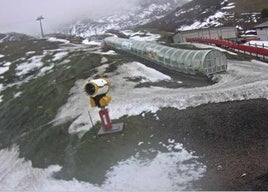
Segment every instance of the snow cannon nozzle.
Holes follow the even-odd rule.
[[[88,80],[85,85],[84,88],[85,91],[89,96],[94,97],[99,96],[97,95],[107,94],[109,92],[110,88],[110,83],[107,79],[103,78],[99,78],[99,79]]]
[[[99,79],[88,80],[84,86],[84,89],[87,95],[90,96],[90,103],[92,107],[96,107],[97,106],[100,108],[107,106],[111,99],[111,97],[107,95],[110,89],[110,83],[107,79],[103,78],[99,78]]]

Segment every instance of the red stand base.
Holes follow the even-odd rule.
[[[109,112],[107,108],[102,108],[99,112],[99,113],[101,120],[102,126],[98,133],[98,135],[100,135],[112,133],[119,132],[123,130],[123,123],[115,124],[113,126],[111,120],[109,116]]]

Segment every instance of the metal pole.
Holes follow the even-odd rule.
[[[38,21],[40,21],[40,25],[41,33],[42,38],[44,38],[44,34],[41,20]]]
[[[93,128],[94,124],[90,113],[88,110],[88,114]]]
[[[39,21],[40,25],[41,33],[41,37],[44,38],[44,33],[42,23],[41,19],[42,20],[45,18],[42,16],[40,16],[35,20]]]

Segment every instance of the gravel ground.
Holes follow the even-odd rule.
[[[268,190],[268,131],[267,127],[268,123],[268,101],[263,99],[242,101],[203,105],[195,108],[190,108],[181,111],[171,108],[167,108],[163,109],[157,113],[160,121],[155,121],[153,116],[149,117],[150,115],[145,118],[146,123],[155,129],[155,134],[160,136],[165,132],[167,137],[175,137],[176,141],[183,143],[186,148],[195,152],[196,155],[200,156],[201,161],[207,166],[207,170],[206,174],[196,185],[203,190]]]

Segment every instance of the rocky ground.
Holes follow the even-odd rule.
[[[147,114],[143,122],[154,129],[155,134],[163,135],[165,133],[164,137],[173,137],[184,145],[188,149],[195,152],[195,154],[201,157],[203,163],[207,165],[207,171],[204,177],[196,184],[203,190],[268,190],[268,166],[267,162],[268,158],[268,131],[267,127],[268,121],[267,117],[268,111],[268,101],[259,99],[255,100],[203,105],[195,108],[191,108],[181,111],[170,108],[163,109],[157,113],[160,123],[153,120],[153,115]]]

